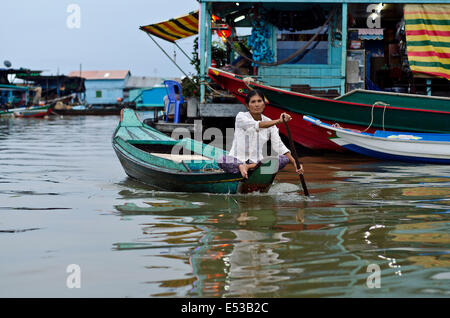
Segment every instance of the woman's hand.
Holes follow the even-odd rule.
[[[279,120],[278,120],[280,124],[283,123],[283,117],[284,115],[284,120],[287,122],[291,120],[293,118],[288,114],[286,113],[282,113],[280,116]]]
[[[240,164],[238,167],[241,174],[243,178],[248,179],[248,166],[245,164]]]
[[[304,173],[303,165],[301,164],[300,163],[300,168],[298,169],[296,169],[296,173],[299,174],[299,175]]]

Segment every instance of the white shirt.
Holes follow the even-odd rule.
[[[274,125],[268,128],[259,128],[259,121],[254,120],[249,112],[239,112],[236,117],[234,137],[231,149],[229,155],[234,157],[243,162],[249,160],[254,163],[262,160],[268,154],[263,154],[263,145],[270,139],[271,141],[272,155],[282,155],[290,151],[282,142],[278,132],[278,128]],[[263,115],[261,121],[271,121],[271,119]]]

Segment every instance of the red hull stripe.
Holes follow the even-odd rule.
[[[307,99],[311,99],[325,101],[329,103],[344,104],[359,106],[369,107],[373,107],[382,109],[386,108],[383,106],[362,104],[344,101],[324,99],[323,98],[307,95],[305,95],[275,88],[262,86],[258,84],[251,84],[254,86],[264,88],[273,91],[279,92],[290,95],[295,96],[300,96]],[[420,112],[428,112],[435,113],[450,114],[450,112],[444,111],[429,110],[421,109],[408,108],[402,107],[397,107],[387,106],[386,109],[401,110],[413,111]]]

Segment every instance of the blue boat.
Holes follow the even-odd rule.
[[[330,140],[340,146],[357,153],[371,157],[388,160],[396,160],[412,162],[443,164],[450,164],[450,134],[421,133],[409,132],[385,131],[376,130],[374,133],[368,133],[352,129],[343,128],[336,124],[332,125],[325,123],[318,119],[310,116],[303,116],[303,119],[326,130]]]

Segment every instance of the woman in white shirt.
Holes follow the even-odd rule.
[[[279,170],[285,167],[289,162],[293,164],[299,174],[303,173],[303,166],[297,167],[294,159],[290,153],[289,149],[283,144],[279,135],[276,125],[283,123],[283,115],[286,122],[292,120],[291,116],[285,113],[281,114],[280,118],[276,120],[272,120],[262,114],[265,108],[265,99],[262,93],[257,90],[252,90],[246,97],[246,107],[249,112],[239,112],[236,118],[234,137],[231,149],[228,156],[223,157],[219,164],[224,171],[232,173],[240,173],[244,178],[248,178],[248,170],[253,168],[264,158],[263,151],[264,144],[270,139],[271,141],[272,152],[279,156]]]

